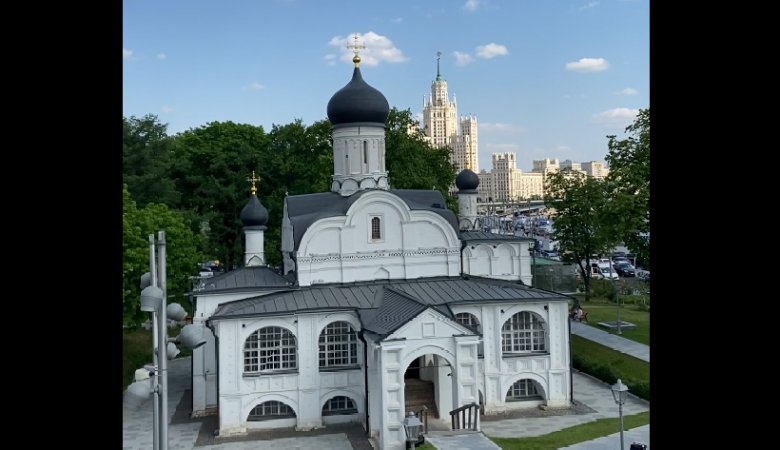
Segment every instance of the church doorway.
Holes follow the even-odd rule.
[[[405,414],[413,410],[417,416],[424,405],[427,409],[428,419],[436,419],[448,416],[449,411],[453,410],[453,368],[450,362],[444,357],[434,354],[426,354],[412,360],[404,373],[404,392]]]

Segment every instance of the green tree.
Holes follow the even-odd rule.
[[[603,180],[587,176],[580,172],[565,170],[548,174],[545,179],[545,205],[553,210],[554,226],[552,238],[557,241],[563,262],[577,264],[582,274],[587,297],[590,290],[590,269],[590,261],[592,257],[603,253],[613,246],[615,241],[604,221],[605,216],[606,184]]]
[[[140,119],[134,116],[127,118],[123,117],[123,181],[138,205],[142,207],[150,203],[164,203],[172,207],[176,207],[180,198],[174,183],[169,174],[171,159],[172,139],[166,133],[167,125],[160,123],[156,116],[149,114]]]
[[[249,199],[249,185],[246,179],[254,169],[262,178],[268,167],[261,164],[263,153],[267,151],[269,139],[262,127],[245,124],[229,122],[215,122],[177,134],[173,143],[173,162],[170,174],[182,194],[181,207],[190,211],[190,217],[196,220],[193,224],[193,230],[206,238],[205,252],[207,259],[218,259],[228,269],[240,266],[243,256],[240,211]]]
[[[608,223],[612,226],[614,234],[636,255],[638,259],[648,265],[650,261],[649,240],[650,219],[649,215],[650,195],[650,109],[641,109],[634,123],[626,128],[627,138],[618,140],[614,135],[608,136],[609,152],[605,159],[609,166],[609,173],[606,179],[609,193]]]
[[[454,183],[456,175],[456,167],[450,162],[449,149],[445,148],[435,148],[423,140],[423,135],[419,128],[417,121],[413,119],[410,109],[400,111],[393,107],[388,118],[385,138],[386,146],[386,165],[392,187],[399,189],[428,189],[439,190],[447,201],[447,206],[457,213],[457,199],[449,195],[449,189]]]
[[[157,235],[157,231],[166,231],[166,284],[168,299],[179,302],[184,306],[188,307],[184,294],[191,290],[189,277],[194,274],[198,264],[205,257],[198,250],[198,237],[193,234],[189,225],[182,214],[162,204],[149,204],[142,209],[138,209],[125,184],[123,188],[123,321],[126,326],[136,326],[147,318],[148,314],[140,311],[139,305],[140,297],[140,276],[149,270],[149,234]]]

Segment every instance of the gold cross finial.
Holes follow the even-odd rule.
[[[365,47],[367,46],[358,44],[358,35],[359,34],[355,33],[353,38],[354,40],[354,44],[345,46],[354,52],[353,62],[355,65],[355,67],[359,67],[360,59],[358,50],[367,48]]]
[[[257,191],[256,186],[256,182],[261,180],[259,178],[255,176],[255,172],[253,169],[252,173],[252,177],[246,179],[251,183],[251,188],[250,190],[253,195],[255,195]]]

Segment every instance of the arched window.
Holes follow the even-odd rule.
[[[330,415],[353,414],[357,413],[357,409],[353,400],[345,396],[336,396],[327,401],[323,406],[322,411],[322,416]]]
[[[246,421],[257,421],[296,417],[296,415],[293,409],[284,403],[277,401],[267,401],[256,406],[251,410]]]
[[[244,350],[244,373],[258,373],[266,371],[293,369],[297,368],[296,359],[297,348],[295,336],[285,328],[277,327],[265,327],[254,332],[246,339]]]
[[[352,366],[357,364],[357,344],[356,333],[349,323],[345,321],[337,321],[327,325],[319,337],[319,365],[320,369],[337,367]]]
[[[527,311],[523,311],[515,314],[508,320],[504,324],[502,328],[502,351],[505,353],[525,353],[546,352],[546,333],[544,328],[542,319],[537,315]]]
[[[513,384],[508,391],[506,397],[505,401],[515,401],[538,400],[543,400],[541,389],[536,382],[530,379],[521,379]]]
[[[482,333],[481,326],[476,316],[470,313],[465,312],[461,313],[457,313],[455,316],[455,320],[459,323],[470,327],[475,330],[481,334]],[[478,346],[478,356],[483,356],[484,352],[483,350],[484,346],[483,342],[480,342]]]
[[[371,239],[374,240],[380,240],[381,238],[381,222],[379,217],[373,217],[371,220]]]

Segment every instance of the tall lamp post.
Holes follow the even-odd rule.
[[[617,319],[616,323],[617,325],[616,334],[622,335],[620,313],[620,305],[619,301],[618,290],[615,286],[615,281],[613,278],[613,270],[612,259],[609,257],[608,262],[609,266],[610,282],[613,287],[613,292],[615,297],[617,312]]]
[[[619,407],[619,415],[620,437],[620,449],[624,450],[624,436],[623,413],[622,407],[626,400],[628,390],[627,386],[622,383],[621,379],[618,379],[616,383],[611,388],[612,394],[615,401]]]
[[[150,272],[142,276],[141,283],[140,310],[152,313],[153,337],[153,364],[145,366],[143,370],[136,371],[135,381],[127,389],[127,402],[132,407],[137,407],[153,393],[153,450],[168,450],[167,359],[173,359],[179,352],[174,343],[178,343],[190,349],[194,349],[206,343],[203,325],[187,324],[176,339],[169,339],[167,332],[167,315],[176,320],[183,320],[187,312],[177,303],[168,305],[166,300],[166,252],[165,231],[159,231],[157,242],[157,261],[155,261],[155,249],[154,234],[149,235],[150,247]]]

